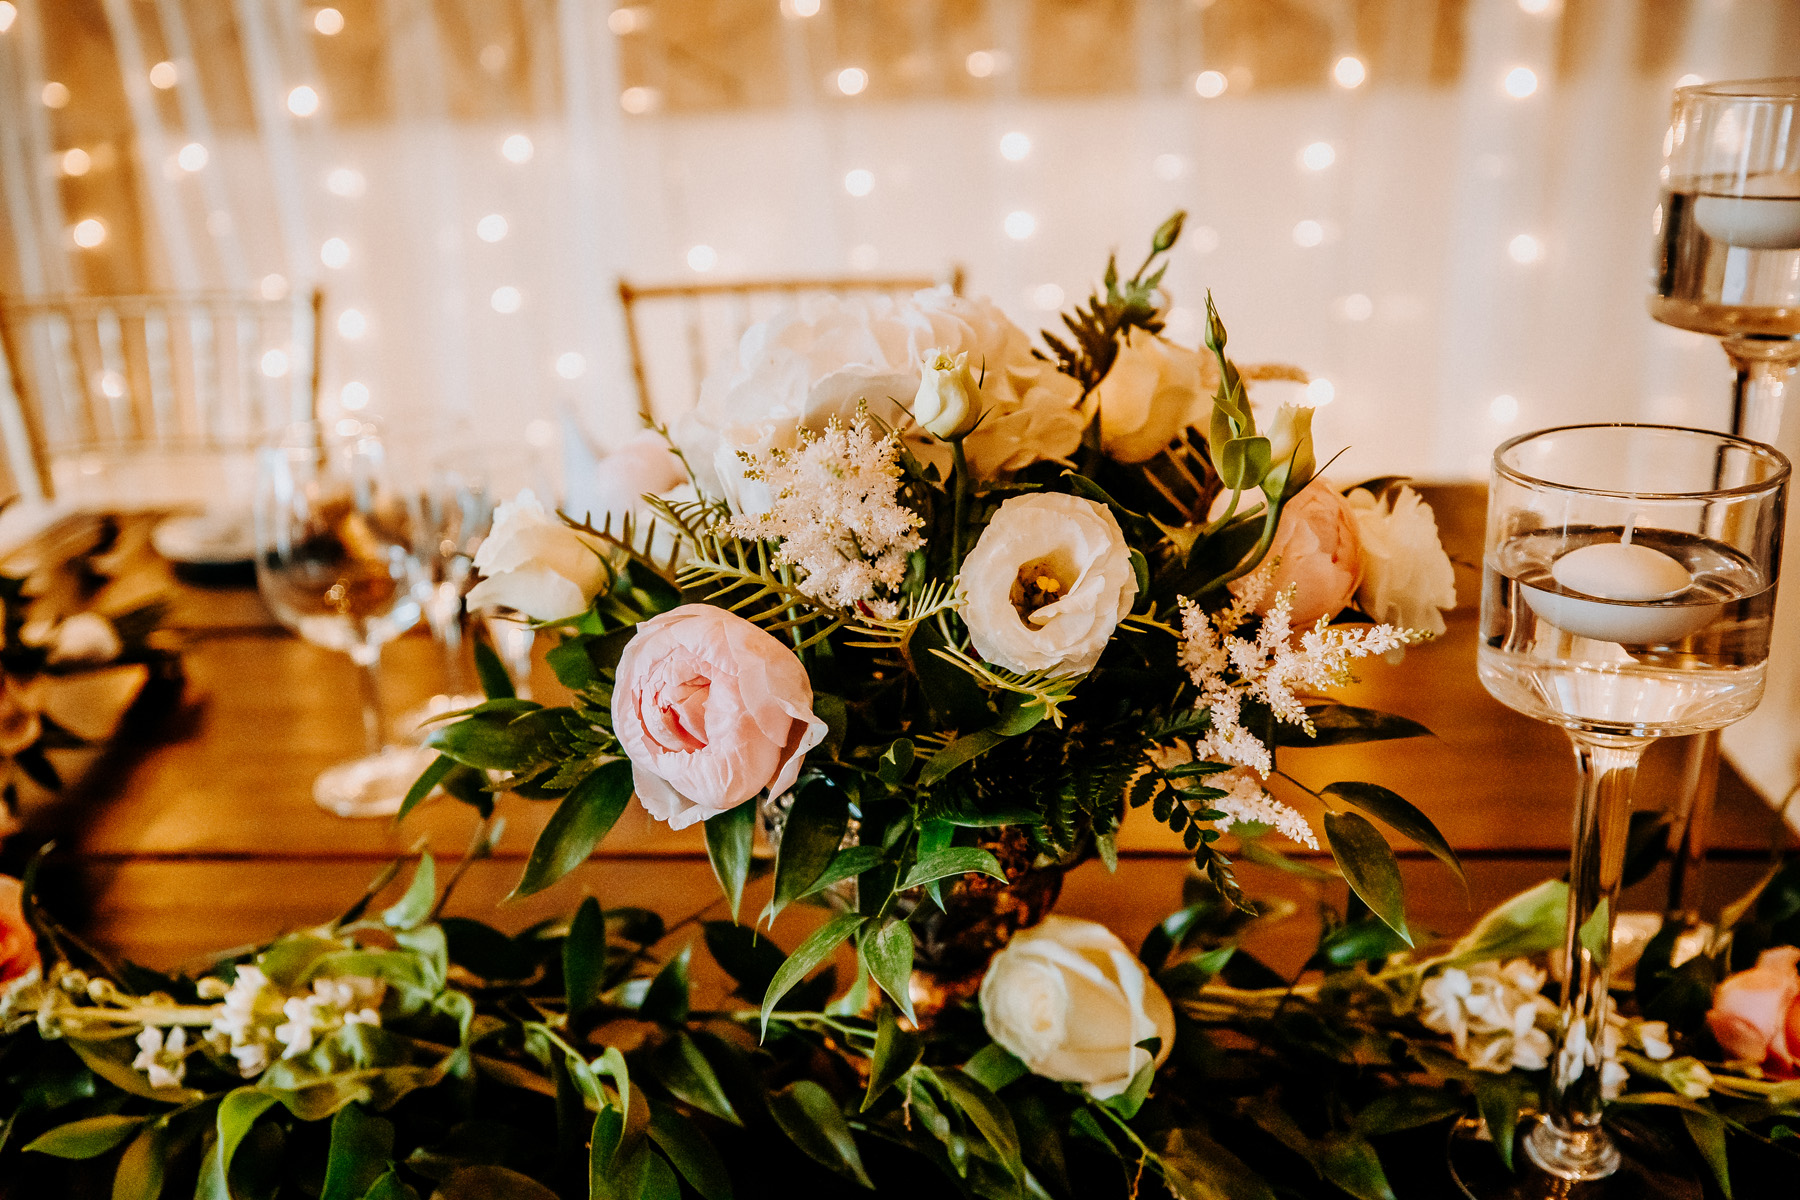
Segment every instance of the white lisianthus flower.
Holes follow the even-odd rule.
[[[1130,329],[1107,373],[1089,399],[1099,412],[1102,449],[1107,456],[1124,463],[1144,462],[1159,452],[1195,420],[1202,399],[1200,355],[1139,328]]]
[[[1118,623],[1130,612],[1138,589],[1128,546],[1116,520],[1105,506],[1078,496],[1043,492],[1013,497],[1002,504],[962,564],[958,585],[965,602],[962,612],[976,650],[985,661],[1017,673],[1046,671],[1061,675],[1081,675],[1093,669]]]
[[[507,607],[537,621],[559,620],[581,614],[606,585],[610,576],[599,545],[548,514],[529,488],[497,508],[492,530],[475,552],[474,567],[484,576],[468,595],[469,608]]]
[[[938,438],[948,440],[968,434],[975,426],[981,415],[978,386],[970,370],[967,351],[953,357],[941,351],[933,351],[925,356],[921,369],[921,381],[912,406],[912,416],[919,426]]]
[[[1464,968],[1449,967],[1425,980],[1420,991],[1421,1021],[1429,1030],[1450,1035],[1457,1055],[1476,1070],[1502,1074],[1512,1069],[1537,1070],[1546,1066],[1553,1045],[1549,1033],[1538,1024],[1555,1016],[1555,1006],[1540,993],[1547,975],[1521,957],[1507,963],[1483,962]]]
[[[1170,1001],[1116,934],[1098,923],[1053,915],[1035,927],[1019,933],[992,959],[978,992],[986,1029],[995,1042],[1018,1057],[1033,1073],[1049,1079],[1082,1084],[1090,1096],[1103,1100],[1123,1093],[1151,1055],[1138,1044],[1154,1037],[1160,1041],[1153,1063],[1160,1065],[1171,1051],[1176,1031]]]
[[[96,613],[85,612],[72,615],[57,626],[50,642],[46,661],[52,665],[83,664],[104,664],[118,657],[123,647],[121,639],[110,621]]]
[[[1356,595],[1357,607],[1377,621],[1441,636],[1447,628],[1440,610],[1451,610],[1456,604],[1454,569],[1440,541],[1433,511],[1414,490],[1403,485],[1391,490],[1386,500],[1378,499],[1366,489],[1356,488],[1346,497],[1361,549],[1362,579]]]

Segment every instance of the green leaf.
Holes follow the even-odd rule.
[[[1680,1111],[1683,1122],[1698,1151],[1709,1167],[1721,1191],[1728,1200],[1732,1200],[1733,1192],[1730,1177],[1724,1124],[1718,1116],[1685,1108]]]
[[[1514,1170],[1513,1153],[1520,1110],[1530,1101],[1532,1088],[1517,1072],[1500,1075],[1476,1071],[1473,1083],[1478,1110],[1486,1124],[1496,1152],[1507,1170]]]
[[[923,1055],[924,1041],[918,1034],[900,1028],[893,1007],[883,1005],[878,1018],[877,1038],[872,1057],[869,1081],[859,1110],[866,1113],[877,1099],[917,1064]]]
[[[391,1121],[367,1113],[360,1104],[351,1103],[340,1109],[332,1119],[326,1176],[320,1200],[360,1200],[388,1170],[394,1147],[395,1131]]]
[[[1022,1179],[1025,1170],[1015,1124],[1009,1111],[993,1092],[965,1073],[952,1068],[935,1072],[938,1084],[977,1129],[992,1148],[1009,1175],[1016,1180]]]
[[[1484,916],[1471,931],[1455,944],[1446,965],[1459,966],[1477,962],[1526,956],[1562,946],[1566,935],[1568,887],[1558,880],[1548,880],[1507,900]]]
[[[573,692],[581,692],[601,682],[602,677],[597,670],[594,658],[589,651],[589,644],[597,639],[584,635],[573,635],[565,638],[545,652],[545,659],[560,683]]]
[[[1395,1200],[1394,1194],[1373,1146],[1364,1138],[1355,1134],[1333,1133],[1320,1140],[1318,1166],[1327,1179],[1359,1200]]]
[[[408,930],[415,928],[429,918],[436,896],[435,863],[429,852],[422,852],[407,889],[401,899],[382,913],[382,920],[389,928]]]
[[[1356,1114],[1352,1122],[1357,1131],[1366,1136],[1372,1137],[1421,1127],[1464,1114],[1464,1104],[1455,1093],[1439,1088],[1406,1086],[1382,1094]]]
[[[777,945],[753,928],[724,921],[708,921],[703,924],[704,941],[713,959],[737,984],[736,994],[750,1003],[759,1005],[770,983],[781,967],[785,957]]]
[[[813,895],[847,879],[858,876],[882,864],[886,854],[880,846],[856,846],[840,850],[827,868],[804,894]]]
[[[1403,890],[1397,862],[1390,847],[1371,823],[1356,813],[1327,811],[1323,819],[1328,844],[1347,881],[1364,903],[1410,946],[1412,941],[1405,922]]]
[[[1147,558],[1140,550],[1133,547],[1130,551],[1130,558],[1139,597],[1147,594],[1150,588],[1150,570]]]
[[[129,1065],[135,1055],[132,1042],[119,1040],[93,1041],[71,1037],[66,1040],[90,1071],[130,1094],[170,1103],[182,1104],[201,1099],[203,1093],[186,1087],[152,1088],[144,1073]]]
[[[568,1014],[579,1014],[597,1000],[604,986],[606,949],[606,938],[604,914],[597,899],[589,895],[578,907],[562,945],[562,959],[565,995]]]
[[[486,639],[478,636],[472,639],[473,657],[478,680],[484,694],[490,699],[508,699],[517,697],[514,684],[501,659]]]
[[[1119,1113],[1128,1120],[1136,1116],[1147,1097],[1155,1075],[1154,1062],[1146,1062],[1137,1070],[1125,1091],[1102,1102]]]
[[[879,926],[872,920],[860,929],[858,939],[858,953],[864,965],[880,986],[909,1019],[916,1021],[909,990],[914,954],[913,939],[910,927],[904,920],[889,919],[886,923]]]
[[[1199,1130],[1183,1129],[1169,1133],[1161,1153],[1166,1179],[1173,1194],[1180,1200],[1275,1200],[1274,1193],[1260,1175],[1222,1145]],[[1076,1115],[1094,1121],[1085,1109],[1078,1109]]]
[[[829,958],[855,933],[865,919],[859,913],[848,912],[838,914],[803,941],[786,960],[771,982],[761,1005],[761,1024],[765,1035],[770,1016],[779,1001],[788,991]]]
[[[902,891],[921,886],[933,880],[973,873],[985,874],[1006,882],[1007,876],[992,853],[977,847],[951,847],[920,858],[902,881],[898,889]]]
[[[113,1149],[131,1137],[149,1118],[140,1116],[107,1115],[74,1121],[49,1130],[23,1147],[23,1152],[35,1152],[66,1159],[82,1160],[97,1157]]]
[[[1030,1073],[1023,1061],[1000,1045],[991,1042],[973,1055],[962,1067],[963,1072],[990,1090],[997,1093],[1011,1083]]]
[[[461,1168],[439,1185],[431,1200],[559,1200],[555,1192],[528,1176],[504,1167],[493,1165],[478,1165]]]
[[[1372,784],[1356,782],[1340,782],[1331,784],[1322,789],[1322,794],[1335,796],[1379,820],[1428,851],[1457,875],[1467,891],[1467,877],[1457,855],[1440,832],[1423,812],[1391,790]]]
[[[847,799],[834,783],[822,776],[814,776],[797,789],[782,832],[776,867],[774,893],[765,914],[771,919],[792,901],[807,893],[829,866],[841,843],[848,823]]]
[[[632,795],[632,769],[627,759],[617,759],[601,764],[580,781],[560,803],[534,845],[523,874],[511,898],[531,896],[553,885],[582,863],[623,813]]]
[[[899,786],[910,771],[916,756],[914,743],[910,739],[902,737],[893,742],[878,761],[877,774],[881,781],[890,788]]]
[[[220,1101],[216,1116],[216,1139],[201,1168],[195,1200],[233,1200],[228,1183],[230,1165],[239,1145],[260,1116],[278,1100],[276,1095],[246,1087],[241,1087],[230,1092]]]
[[[504,711],[481,712],[438,726],[426,738],[427,746],[465,765],[484,770],[519,771],[538,764],[543,741],[543,730],[538,724],[520,719],[537,711],[535,707],[523,713]]]
[[[671,1094],[691,1107],[735,1125],[742,1125],[741,1120],[730,1102],[716,1073],[700,1048],[685,1030],[679,1030],[655,1049],[650,1059],[651,1071]]]
[[[940,781],[952,771],[998,745],[1006,739],[1006,735],[991,729],[980,729],[956,739],[933,754],[920,771],[918,785],[923,788],[929,788]]]
[[[401,821],[433,792],[448,774],[460,764],[448,756],[439,754],[410,787],[394,819],[396,824]]]
[[[1226,489],[1245,490],[1257,487],[1268,473],[1271,462],[1271,444],[1268,438],[1260,436],[1235,437],[1225,443],[1217,465],[1221,482]]]
[[[1275,746],[1280,747],[1310,748],[1347,745],[1433,735],[1430,729],[1419,723],[1391,713],[1333,702],[1307,706],[1307,713],[1314,726],[1315,734],[1309,737],[1303,726],[1281,723],[1276,726]]]
[[[752,856],[757,803],[751,802],[739,805],[704,822],[705,843],[714,873],[728,902],[733,921],[738,921],[743,889],[748,876]]]
[[[728,1171],[713,1145],[694,1124],[671,1107],[652,1103],[649,1136],[683,1178],[706,1200],[732,1200],[733,1191]]]
[[[1316,954],[1326,962],[1335,967],[1346,967],[1355,963],[1383,959],[1405,948],[1406,943],[1382,921],[1372,918],[1365,918],[1339,926],[1321,939]]]
[[[667,960],[652,980],[640,1006],[640,1015],[648,1019],[677,1025],[687,1021],[690,1005],[690,969],[692,946],[691,941],[677,954]]]
[[[816,1162],[870,1190],[874,1190],[847,1122],[829,1093],[819,1084],[810,1080],[799,1080],[770,1095],[769,1112],[795,1145]]]
[[[402,1180],[396,1168],[391,1167],[380,1176],[362,1196],[360,1200],[419,1200],[418,1192]]]

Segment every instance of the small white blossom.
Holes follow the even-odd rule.
[[[1226,792],[1224,796],[1193,802],[1196,806],[1209,807],[1226,815],[1215,822],[1220,828],[1227,828],[1240,821],[1270,826],[1292,840],[1318,850],[1319,844],[1303,814],[1276,799],[1266,791],[1261,777],[1248,768],[1237,768],[1203,780],[1205,785]]]
[[[177,1025],[165,1033],[160,1027],[146,1026],[135,1039],[140,1051],[131,1064],[134,1068],[145,1073],[151,1088],[171,1088],[180,1086],[185,1075],[186,1030]]]
[[[868,416],[861,412],[848,427],[833,417],[822,434],[801,429],[797,448],[744,454],[746,478],[764,482],[772,499],[768,511],[738,514],[722,524],[731,536],[779,541],[775,562],[799,567],[807,594],[834,606],[863,609],[877,617],[893,617],[897,606],[883,595],[904,582],[910,553],[924,544],[917,531],[923,519],[900,502],[899,440],[892,434],[879,434]]]
[[[1555,1006],[1540,993],[1547,976],[1525,959],[1516,959],[1504,964],[1491,962],[1475,964],[1466,969],[1450,967],[1426,980],[1421,988],[1421,1021],[1428,1029],[1449,1035],[1459,1057],[1476,1069],[1498,1074],[1514,1069],[1536,1070],[1545,1067],[1553,1045],[1549,1033],[1539,1027],[1539,1019],[1554,1014]]]
[[[290,997],[284,1001],[281,1012],[288,1019],[273,1030],[273,1038],[284,1046],[283,1059],[294,1058],[310,1052],[319,1037],[345,1025],[360,1024],[379,1026],[380,1018],[376,1007],[385,991],[385,983],[368,977],[346,976],[314,980],[312,995]]]

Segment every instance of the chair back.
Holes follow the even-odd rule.
[[[640,409],[648,420],[666,421],[694,406],[708,371],[737,346],[747,328],[784,307],[813,296],[905,298],[920,290],[946,283],[960,296],[965,278],[961,266],[954,266],[944,278],[855,276],[843,278],[771,279],[722,282],[639,285],[621,278],[618,287]]]
[[[0,431],[9,435],[8,456],[22,491],[35,480],[41,499],[51,499],[70,462],[91,473],[105,460],[163,454],[178,456],[246,451],[271,431],[312,414],[317,388],[318,295],[299,294],[279,302],[227,292],[112,296],[64,295],[39,298],[0,298],[0,333],[12,386],[8,412],[0,413]],[[27,452],[10,443],[22,434]]]

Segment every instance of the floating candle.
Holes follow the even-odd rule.
[[[1695,198],[1694,218],[1709,237],[1733,246],[1765,250],[1788,250],[1800,248],[1800,173],[1760,175],[1745,180],[1738,195],[1701,194]]]
[[[1694,633],[1714,619],[1720,607],[1715,604],[1665,604],[1691,589],[1693,577],[1678,560],[1653,548],[1624,541],[1584,545],[1559,557],[1551,566],[1551,577],[1564,592],[1528,587],[1523,589],[1527,603],[1541,619],[1574,636],[1625,644],[1662,644],[1677,641]]]

